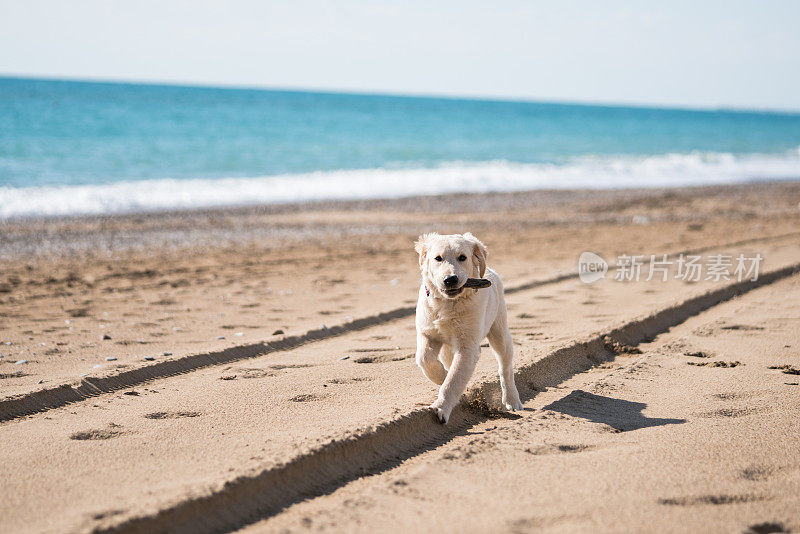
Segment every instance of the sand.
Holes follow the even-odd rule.
[[[285,531],[495,531],[518,532],[795,532],[800,508],[800,434],[798,376],[769,368],[791,362],[797,368],[800,339],[800,277],[795,276],[705,311],[639,347],[643,354],[622,355],[535,395],[520,418],[498,418],[475,424],[436,448],[423,452],[390,469],[355,480],[328,494],[302,502],[271,518],[244,529],[247,533]],[[737,363],[736,367],[718,366],[718,362]]]
[[[800,184],[793,182],[724,188],[603,192],[542,192],[166,214],[4,223],[0,292],[0,441],[2,445],[0,531],[89,531],[372,530],[467,530],[644,531],[652,529],[734,531],[769,522],[797,529],[796,400],[792,377],[768,365],[800,365],[797,267],[800,262]],[[496,366],[488,348],[451,426],[439,426],[425,408],[437,391],[414,365],[413,309],[419,280],[412,238],[431,229],[474,232],[490,247],[490,265],[504,276],[525,413],[512,417],[497,412]],[[762,277],[756,282],[729,280],[581,283],[574,274],[578,255],[588,249],[613,262],[619,254],[763,254]],[[760,468],[757,481],[737,476]]]

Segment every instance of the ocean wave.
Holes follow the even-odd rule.
[[[14,188],[0,186],[0,219],[122,213],[287,203],[323,200],[371,199],[466,192],[513,191],[540,189],[659,187],[739,183],[758,181],[800,178],[800,149],[781,154],[757,154],[741,155],[700,152],[640,157],[583,156],[561,164],[524,164],[505,161],[471,162],[451,162],[432,168],[340,170],[336,171],[240,178],[200,179],[160,179],[136,181],[123,181],[93,185],[63,185]]]

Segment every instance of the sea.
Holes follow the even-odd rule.
[[[52,80],[0,77],[0,219],[108,214],[349,199],[389,198],[450,193],[585,188],[647,188],[800,179],[800,113],[719,109],[709,110],[616,106],[497,100]]]

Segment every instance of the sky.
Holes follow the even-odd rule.
[[[233,86],[505,98],[545,101],[762,109],[800,110],[800,2],[792,0],[728,1],[644,0],[472,1],[246,0],[217,1],[127,0],[0,0],[0,75],[181,83]]]

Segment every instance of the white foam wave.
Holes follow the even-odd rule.
[[[103,214],[284,203],[325,200],[391,198],[457,192],[515,191],[536,189],[657,187],[673,187],[691,185],[739,183],[750,181],[800,178],[800,149],[782,154],[754,154],[743,156],[721,153],[670,154],[646,157],[582,157],[563,164],[523,164],[500,161],[475,163],[453,162],[434,168],[348,170],[243,178],[125,181],[97,185],[47,186],[15,188],[0,186],[0,219],[36,216],[57,216],[87,214]]]

